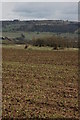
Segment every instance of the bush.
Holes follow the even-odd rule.
[[[39,38],[33,38],[31,42],[30,40],[30,44],[34,46],[39,46],[39,47],[43,46],[47,46],[52,47],[55,49],[60,48],[61,49],[62,48],[66,48],[64,47],[69,48],[73,48],[71,47],[77,48],[78,46],[78,41],[74,41],[78,39],[73,39],[65,37],[57,36],[54,35],[54,36],[43,37]]]

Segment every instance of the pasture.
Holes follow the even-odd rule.
[[[22,33],[24,34],[26,39],[31,40],[34,38],[39,38],[43,37],[41,38],[50,36],[55,35],[63,37],[72,38],[76,38],[79,36],[75,33],[61,33],[59,34],[51,32],[26,32],[18,31],[20,32],[15,31],[17,32],[3,32],[3,34],[1,35],[1,31],[0,34],[1,37],[3,35],[4,37],[8,36],[6,37],[13,38],[20,37]]]
[[[10,47],[9,46],[5,47],[3,45],[2,51],[3,51],[2,55],[3,59],[2,72],[3,70],[2,78],[3,76],[2,93],[3,106],[2,110],[3,112],[2,114],[3,118],[53,118],[78,118],[78,51],[76,50],[70,50],[54,51],[49,48],[45,50],[35,49],[24,49],[24,48],[20,46]]]

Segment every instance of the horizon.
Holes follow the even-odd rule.
[[[29,19],[31,20],[26,19],[22,20],[17,19],[13,19],[11,20],[8,19],[4,20],[0,20],[1,22],[10,21],[14,22],[15,21],[58,21],[71,22],[80,22],[76,20],[66,20],[54,19],[56,20],[50,19]]]

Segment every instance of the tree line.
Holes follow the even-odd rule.
[[[28,43],[34,46],[40,46],[38,47],[47,46],[52,47],[56,49],[59,48],[66,48],[64,47],[71,48],[77,48],[78,47],[78,43],[75,39],[71,39],[58,36],[51,36],[47,37],[35,38],[34,38]]]

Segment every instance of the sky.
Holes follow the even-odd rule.
[[[79,2],[79,0],[0,0],[2,2]]]
[[[46,19],[50,20],[48,19],[53,20],[64,20],[77,21],[78,19],[78,2],[76,0],[72,0],[75,2],[8,2],[9,0],[5,2],[5,0],[3,0],[2,4],[1,2],[2,6],[2,20],[12,20],[16,19],[23,20],[48,20]]]

